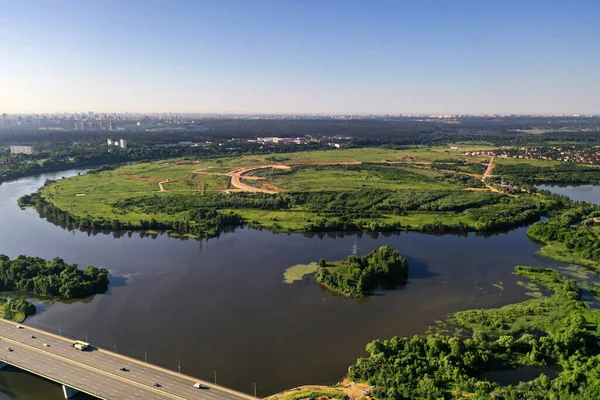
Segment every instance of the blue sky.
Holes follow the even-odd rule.
[[[142,112],[327,113],[600,113],[600,1],[508,0],[424,0],[420,1],[348,0],[205,0],[186,1],[126,0],[6,0],[0,13],[0,112],[121,111]]]

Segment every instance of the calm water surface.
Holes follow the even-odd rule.
[[[538,188],[549,191],[555,193],[567,196],[573,200],[578,200],[600,204],[600,186],[587,185],[575,186],[568,186],[546,185],[539,185]]]
[[[527,239],[525,228],[485,238],[474,234],[466,236],[437,236],[409,233],[387,236],[306,237],[300,234],[276,234],[266,231],[243,229],[206,241],[172,239],[164,235],[143,238],[136,233],[117,238],[110,234],[67,231],[44,220],[33,210],[20,210],[15,203],[18,197],[36,190],[46,179],[77,174],[71,171],[0,184],[0,253],[13,257],[21,254],[51,258],[58,256],[82,266],[91,264],[108,268],[112,272],[109,292],[81,302],[38,304],[38,314],[25,323],[73,337],[84,338],[98,345],[138,358],[143,358],[142,350],[146,348],[149,362],[175,369],[179,359],[183,373],[211,380],[216,369],[219,383],[246,392],[252,392],[252,382],[257,382],[260,397],[291,387],[311,383],[333,383],[346,374],[347,367],[364,354],[365,345],[373,339],[422,333],[428,325],[454,311],[480,307],[495,307],[525,299],[522,288],[517,285],[512,270],[515,265],[554,266],[559,264],[535,255],[540,246]],[[402,288],[361,300],[341,298],[324,291],[309,279],[289,285],[282,282],[283,272],[290,266],[320,259],[333,260],[346,258],[355,245],[360,255],[386,244],[397,248],[409,261],[409,283]],[[18,399],[19,383],[9,389],[0,385],[7,398]],[[503,282],[504,291],[492,285]],[[5,372],[0,372],[0,379],[7,380]]]

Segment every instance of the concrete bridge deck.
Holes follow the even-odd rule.
[[[252,396],[216,385],[163,368],[101,349],[94,349],[90,351],[78,351],[71,347],[73,340],[26,326],[21,329],[17,328],[18,324],[0,319],[0,361],[9,364],[63,385],[66,398],[71,394],[70,389],[87,393],[101,399],[142,399],[157,400],[161,399],[242,400],[255,400]],[[196,383],[201,383],[204,388],[200,389],[192,387]],[[161,387],[154,387],[153,383],[159,383]],[[120,371],[124,367],[130,371]],[[45,348],[44,343],[50,346]]]

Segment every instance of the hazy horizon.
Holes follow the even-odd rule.
[[[280,114],[357,115],[380,114],[600,114],[600,52],[600,2],[584,0],[573,3],[562,1],[379,1],[252,1],[127,1],[80,2],[73,0],[34,1],[5,3],[0,18],[0,34],[3,39],[0,62],[0,114],[95,112],[99,113]]]

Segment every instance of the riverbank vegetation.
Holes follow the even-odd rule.
[[[101,169],[96,172],[48,183],[37,195],[25,196],[20,201],[21,206],[32,205],[50,220],[68,228],[99,230],[166,230],[198,238],[214,236],[231,227],[246,225],[280,232],[397,231],[413,230],[434,233],[460,233],[508,229],[533,222],[566,204],[547,194],[526,193],[508,194],[490,190],[483,181],[460,169],[480,171],[461,151],[444,148],[418,148],[403,150],[370,148],[290,153],[267,157],[256,156],[223,158],[207,160],[172,160]],[[233,175],[246,173],[238,171],[248,171],[248,175],[241,175],[239,179],[249,192],[241,192],[233,186]],[[438,168],[446,164],[457,171],[451,173],[429,167],[434,160]],[[275,161],[279,168],[264,168]]]
[[[348,396],[341,390],[329,389],[331,390],[303,390],[295,392],[290,393],[284,396],[271,396],[268,400],[289,400],[312,399],[338,399],[342,400],[347,399]]]
[[[406,281],[408,277],[408,265],[406,259],[400,256],[398,251],[387,246],[383,246],[364,256],[351,255],[345,261],[327,262],[321,258],[315,279],[317,282],[332,291],[351,297],[363,297],[373,293],[377,288],[379,284],[383,284],[385,288],[391,288]]]
[[[315,273],[319,267],[318,263],[313,262],[308,264],[298,264],[291,267],[287,269],[284,273],[284,279],[283,279],[285,283],[292,283],[296,281],[300,281],[307,275]]]
[[[78,269],[76,264],[70,265],[60,258],[56,258],[51,261],[36,257],[19,256],[12,260],[7,255],[0,255],[0,291],[17,291],[31,293],[42,296],[57,296],[68,299],[75,298],[81,298],[100,293],[104,293],[108,288],[108,269],[89,266],[84,270]]]
[[[564,163],[546,166],[534,165],[527,163],[518,163],[514,164],[498,164],[493,172],[500,177],[503,181],[518,185],[527,184],[542,184],[546,183],[555,184],[600,184],[600,168],[589,166],[584,166],[568,163]]]
[[[528,230],[528,236],[545,244],[545,246],[540,250],[540,254],[565,262],[576,264],[600,272],[600,206],[594,204],[581,202],[573,202],[569,208],[553,216],[550,220],[535,222]]]
[[[18,298],[0,297],[0,318],[11,320],[15,322],[22,322],[26,317],[30,316],[35,315],[36,311],[35,305],[23,298]]]
[[[447,335],[436,333],[422,337],[402,338],[396,337],[389,340],[376,340],[367,345],[368,357],[359,359],[349,370],[349,379],[375,385],[374,394],[377,399],[449,399],[453,398],[500,399],[547,399],[572,398],[593,399],[600,398],[600,387],[597,383],[600,375],[600,311],[591,308],[580,299],[580,290],[575,281],[567,279],[558,272],[550,269],[527,267],[515,267],[515,273],[551,292],[551,296],[537,298],[497,309],[473,310],[455,313],[449,319],[449,323],[457,329],[455,334]],[[563,369],[554,380],[542,374],[538,378],[515,385],[504,386],[485,379],[485,372],[522,366],[531,366],[558,365]]]

